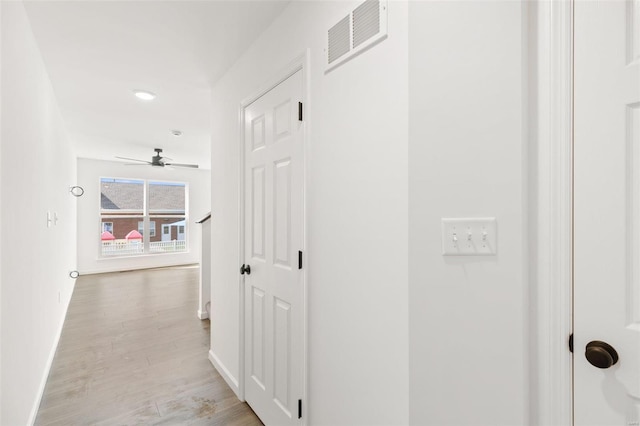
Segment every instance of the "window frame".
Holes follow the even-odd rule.
[[[100,224],[100,229],[104,229],[102,223],[111,223],[111,229],[113,230],[114,222],[103,222],[104,219],[129,218],[136,218],[139,222],[143,222],[143,232],[139,232],[143,235],[143,253],[108,255],[103,254],[103,245],[100,237],[98,240],[99,247],[98,252],[98,259],[107,259],[162,255],[181,254],[185,254],[190,251],[189,244],[189,183],[181,181],[175,181],[146,178],[118,177],[109,176],[98,176],[98,193],[102,195],[102,184],[104,179],[119,181],[140,181],[143,185],[143,202],[142,215],[136,210],[114,210],[119,214],[109,214],[109,210],[102,210],[102,196],[98,197],[98,220]],[[184,189],[184,209],[182,213],[167,215],[164,213],[151,214],[149,207],[149,200],[150,194],[149,187],[151,183],[156,184],[162,184],[164,183],[177,186],[182,186]],[[157,228],[158,224],[158,219],[162,219],[167,217],[178,218],[185,221],[184,244],[184,250],[170,251],[151,251],[150,239],[163,234],[158,234]],[[160,226],[162,230],[162,224],[160,221]]]

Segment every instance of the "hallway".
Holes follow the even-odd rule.
[[[198,267],[175,267],[169,268],[83,276],[78,279],[36,420],[35,425],[90,424],[196,424],[219,425],[258,425],[262,424],[246,404],[240,402],[211,364],[207,358],[209,342],[209,321],[196,318]]]
[[[574,409],[574,373],[581,368],[592,384],[583,388],[601,395],[586,399],[587,414],[613,400],[597,384],[603,372],[594,369],[582,351],[571,352],[567,343],[577,329],[574,311],[596,321],[589,333],[576,332],[575,348],[585,347],[593,341],[623,347],[599,320],[626,315],[640,325],[640,304],[622,303],[625,294],[640,294],[640,1],[5,1],[0,4],[0,425],[108,424],[285,424],[270,420],[261,408],[273,404],[288,417],[287,425],[571,425]],[[151,204],[153,187],[184,185],[184,203]],[[580,291],[576,272],[608,292],[573,310]],[[594,13],[577,41],[577,4],[611,7],[612,12]],[[133,184],[139,189],[125,204],[103,192],[104,183]],[[574,227],[574,201],[589,201],[581,210],[607,223]],[[577,46],[582,53],[607,52],[579,68],[589,72],[584,82],[575,81]],[[271,92],[301,72],[298,89],[287,98],[269,100]],[[203,264],[209,290],[196,291],[197,268],[163,268],[171,265]],[[578,132],[607,143],[575,152]],[[600,424],[640,423],[640,407],[629,419],[626,411],[613,412],[621,419]],[[589,101],[610,91],[630,98],[614,104]],[[620,360],[640,360],[640,333]],[[295,297],[274,296],[260,286],[275,283]],[[150,245],[168,237],[176,240],[184,219],[185,243]],[[614,296],[623,304],[603,316],[602,302]],[[580,249],[589,256],[582,262],[599,274],[579,272]],[[605,70],[608,63],[625,66],[624,78]],[[612,132],[589,128],[616,122],[615,139]],[[603,196],[574,193],[574,183]],[[177,233],[160,222],[177,218]],[[210,323],[199,321],[211,300]],[[640,401],[640,377],[630,376]],[[248,390],[264,389],[259,403]],[[580,105],[603,106],[606,115]],[[608,32],[601,19],[617,20]],[[211,214],[206,228],[195,221]],[[586,181],[574,180],[574,171],[584,173]],[[626,276],[612,281],[609,269]],[[122,234],[115,220],[128,222]]]

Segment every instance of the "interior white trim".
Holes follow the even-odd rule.
[[[2,248],[1,250],[3,230],[0,230],[0,421],[2,421],[2,379],[2,327],[2,291],[3,287],[2,278]],[[2,56],[0,53],[0,99],[2,99],[2,70],[4,69],[2,65]],[[2,44],[2,8],[0,5],[0,47]],[[0,101],[0,135],[2,135],[2,116],[3,118],[1,103]],[[2,193],[2,179],[0,173],[0,200],[4,200]],[[2,223],[2,214],[0,208],[0,223]],[[0,147],[0,165],[1,163],[2,156],[1,154],[2,150]]]
[[[55,338],[54,343],[50,351],[44,371],[39,386],[36,398],[32,407],[28,420],[28,425],[33,425],[35,422],[37,414],[39,409],[46,385],[57,349],[61,336],[66,318],[67,312],[72,299],[75,288],[75,279],[71,289],[71,293],[67,301]]]
[[[306,49],[303,53],[294,59],[271,78],[254,93],[246,98],[240,103],[238,123],[239,129],[238,149],[239,167],[238,191],[239,207],[239,242],[238,267],[243,264],[245,246],[244,241],[245,234],[244,229],[245,220],[244,213],[244,166],[245,162],[244,149],[244,119],[245,109],[252,103],[297,72],[302,70],[303,88],[302,99],[304,111],[304,122],[302,133],[304,148],[303,156],[304,160],[303,205],[303,242],[304,264],[309,265],[309,257],[306,240],[308,226],[307,211],[307,183],[308,151],[310,120],[310,50]],[[304,393],[302,400],[305,414],[302,419],[302,425],[306,425],[309,416],[308,391],[309,387],[308,316],[308,274],[306,265],[303,269],[303,308],[304,336],[303,385]],[[245,347],[244,343],[245,315],[244,280],[238,273],[239,309],[239,385],[238,398],[244,401],[245,361]]]
[[[303,189],[303,244],[304,256],[303,261],[305,265],[302,270],[303,276],[303,307],[304,311],[303,320],[304,339],[303,346],[304,355],[303,364],[303,387],[304,391],[303,400],[303,414],[302,425],[308,425],[309,412],[313,411],[308,399],[309,391],[309,326],[308,315],[309,309],[308,276],[309,254],[307,240],[309,221],[307,193],[308,172],[309,168],[310,136],[312,119],[311,106],[311,81],[310,77],[311,63],[311,53],[308,48],[300,58],[302,65],[303,92],[302,94],[304,106],[304,126],[302,130],[303,134],[304,152]]]
[[[220,374],[227,384],[241,401],[245,400],[240,396],[240,388],[239,384],[238,379],[236,379],[213,352],[211,349],[208,353],[208,358],[214,367]]]
[[[572,395],[572,356],[568,348],[568,339],[572,331],[572,215],[573,63],[573,0],[547,1],[541,0],[529,3],[531,36],[530,41],[530,134],[529,169],[531,173],[529,198],[531,219],[530,223],[531,259],[530,277],[532,306],[531,337],[531,393],[530,424],[549,425],[571,425],[573,420]]]

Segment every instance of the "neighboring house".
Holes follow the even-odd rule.
[[[101,201],[102,225],[100,232],[108,231],[117,239],[124,239],[130,231],[136,230],[145,236],[143,216],[144,212],[144,186],[138,181],[130,182],[121,180],[109,179],[101,179]],[[175,217],[156,217],[149,221],[149,242],[180,240],[185,240],[185,185],[178,185],[158,184],[150,185],[149,198],[150,214],[158,216],[177,216]],[[118,215],[127,216],[122,218],[114,217]],[[163,232],[164,228],[170,231]]]

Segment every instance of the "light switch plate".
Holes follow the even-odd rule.
[[[487,218],[442,218],[442,255],[453,256],[495,255],[497,252],[497,223],[494,217]]]

